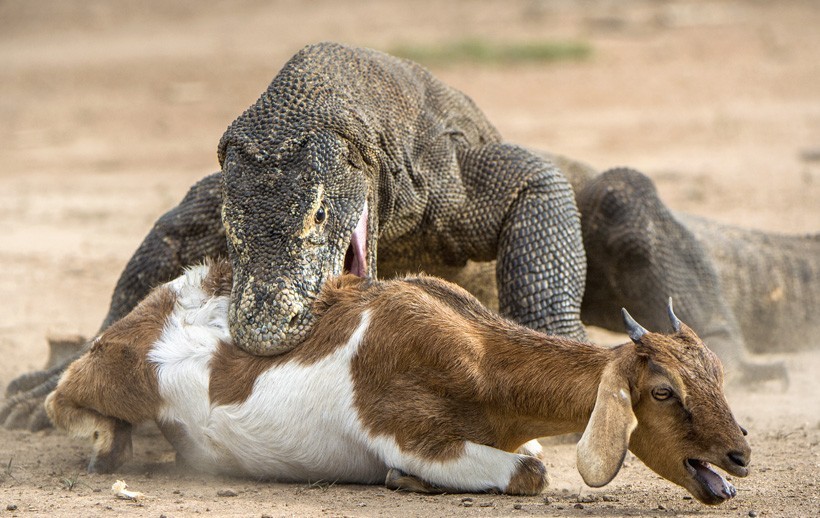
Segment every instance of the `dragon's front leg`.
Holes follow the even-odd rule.
[[[580,319],[580,309],[584,290],[586,266],[579,216],[571,186],[557,168],[547,161],[522,148],[507,144],[493,144],[462,153],[460,162],[470,205],[468,212],[472,217],[458,233],[470,237],[484,233],[485,249],[494,249],[500,312],[527,326],[545,332],[585,340],[586,334]],[[471,259],[483,259],[478,252]]]

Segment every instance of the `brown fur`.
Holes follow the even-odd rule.
[[[61,392],[70,393],[75,403],[109,416],[129,422],[141,422],[153,418],[160,403],[155,367],[148,364],[147,354],[152,344],[159,339],[168,316],[172,312],[176,297],[167,289],[161,288],[154,291],[128,315],[108,328],[93,344],[88,353],[69,367],[59,386]]]
[[[403,450],[433,461],[453,460],[462,453],[465,440],[512,452],[532,438],[585,430],[595,407],[601,406],[599,423],[588,429],[585,451],[592,461],[586,466],[590,484],[603,485],[616,475],[628,446],[656,472],[685,487],[707,504],[717,502],[693,482],[684,465],[687,457],[707,461],[741,477],[748,471],[726,459],[733,453],[747,463],[750,450],[722,394],[722,370],[719,360],[686,325],[672,337],[649,332],[638,343],[607,349],[540,334],[507,321],[484,309],[477,301],[458,288],[436,279],[424,277],[382,283],[350,303],[366,306],[372,313],[371,324],[352,366],[357,410],[364,425],[372,434],[393,437]],[[676,396],[668,401],[655,401],[651,391],[659,386],[671,387]],[[504,491],[527,492],[518,480]],[[334,293],[336,300],[346,301],[343,293]],[[602,376],[609,371],[606,386]]]
[[[176,298],[167,288],[162,287],[155,290],[128,315],[108,328],[93,344],[88,352],[69,367],[55,390],[46,400],[46,409],[50,418],[56,425],[82,436],[88,435],[94,438],[94,455],[89,466],[90,471],[110,472],[131,455],[130,423],[138,423],[155,418],[160,404],[155,366],[148,364],[147,355],[151,346],[160,337],[166,320],[173,309]]]
[[[686,325],[670,336],[648,332],[635,342],[609,349],[537,333],[495,315],[460,288],[434,278],[421,277],[385,282],[370,281],[347,275],[328,282],[313,307],[317,323],[305,342],[290,352],[276,357],[255,357],[223,342],[212,359],[209,398],[214,405],[242,403],[249,397],[259,375],[274,366],[290,362],[310,366],[347,343],[368,310],[371,322],[351,363],[356,411],[370,436],[391,436],[405,453],[440,463],[462,456],[466,440],[512,452],[533,438],[586,430],[579,445],[579,470],[591,485],[604,485],[616,475],[628,447],[656,472],[688,489],[704,503],[717,503],[720,499],[703,491],[686,471],[687,458],[719,465],[734,475],[745,476],[750,450],[722,394],[723,373],[719,360]],[[145,357],[158,338],[176,300],[168,288],[158,288],[134,311],[103,334],[86,355],[72,365],[47,403],[49,414],[59,426],[95,437],[95,456],[89,469],[117,467],[130,452],[130,424],[156,417],[159,404],[156,373]],[[503,491],[515,494],[538,494],[546,484],[546,471],[540,459],[523,456],[519,468]],[[203,283],[208,293],[225,295],[230,272],[218,261]],[[437,489],[414,475],[397,472],[387,482],[398,487]],[[180,449],[185,448],[186,432],[171,425],[165,432]],[[655,389],[670,388],[675,396],[662,401],[652,396]]]
[[[322,318],[323,325],[316,327],[302,345],[280,356],[254,356],[230,344],[221,343],[210,363],[211,371],[209,386],[209,398],[213,405],[240,404],[251,395],[255,381],[262,373],[275,366],[290,362],[295,362],[301,365],[310,365],[330,354],[338,347],[346,343],[359,323],[360,317],[359,312],[346,310],[365,281],[352,275],[347,275],[330,282],[314,304],[314,313]],[[349,289],[339,291],[340,286]],[[348,302],[340,304],[336,302]]]
[[[511,480],[504,492],[508,494],[517,495],[536,495],[541,493],[548,485],[548,478],[546,468],[541,460],[533,457],[524,457],[521,461],[518,470]]]
[[[424,277],[384,284],[367,306],[373,313],[370,327],[352,367],[357,407],[364,425],[376,433],[395,437],[400,447],[432,460],[446,460],[460,455],[465,439],[512,452],[532,438],[582,430],[594,402],[596,382],[591,365],[606,362],[611,353],[607,350],[558,338],[547,340],[545,336],[512,323],[487,310],[464,291],[437,279]],[[566,405],[569,375],[588,380],[571,398],[587,400],[580,409]],[[562,354],[571,361],[545,362],[545,351],[547,360]],[[539,415],[552,415],[547,422],[535,418]]]
[[[217,259],[215,260],[206,260],[205,264],[208,268],[208,273],[202,283],[202,288],[204,292],[214,297],[223,296],[230,296],[232,288],[232,268],[230,263],[225,259]]]

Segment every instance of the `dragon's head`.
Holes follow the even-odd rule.
[[[232,138],[230,129],[220,144],[224,199],[222,217],[228,240],[229,255],[235,273],[229,319],[232,335],[238,346],[253,354],[272,355],[291,350],[308,334],[313,321],[311,306],[321,287],[329,278],[347,272],[362,276],[375,275],[375,241],[373,237],[377,223],[369,210],[377,203],[362,154],[350,141],[332,131],[308,131],[273,146],[244,138]]]

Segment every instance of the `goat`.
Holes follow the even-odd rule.
[[[254,357],[231,345],[227,319],[231,279],[230,264],[217,262],[188,270],[183,276],[157,288],[131,313],[101,333],[86,354],[71,365],[45,403],[50,419],[75,436],[94,438],[89,472],[112,472],[131,456],[131,425],[154,419],[181,459],[195,469],[288,481],[327,480],[357,483],[386,483],[388,487],[421,491],[484,492],[536,495],[548,484],[537,437],[584,431],[577,448],[577,466],[586,484],[598,487],[609,483],[619,471],[628,448],[656,473],[685,488],[701,502],[714,505],[735,496],[737,490],[709,465],[713,464],[738,477],[747,476],[750,449],[723,396],[721,362],[668,307],[675,334],[649,333],[623,312],[631,342],[611,349],[539,333],[496,315],[459,287],[426,275],[380,282],[347,275],[329,281],[313,305],[317,320],[309,337],[295,350],[276,357]]]

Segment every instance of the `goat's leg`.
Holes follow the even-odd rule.
[[[534,456],[506,452],[495,448],[466,441],[462,452],[456,459],[438,460],[421,458],[417,455],[400,453],[392,464],[392,468],[388,474],[386,484],[389,488],[423,492],[498,492],[515,495],[539,495],[548,484],[546,467],[540,459]]]
[[[58,389],[46,398],[45,407],[48,416],[56,426],[65,430],[73,437],[92,439],[92,453],[88,468],[89,473],[111,473],[132,457],[131,424],[121,420],[103,415],[92,409],[80,406]]]

